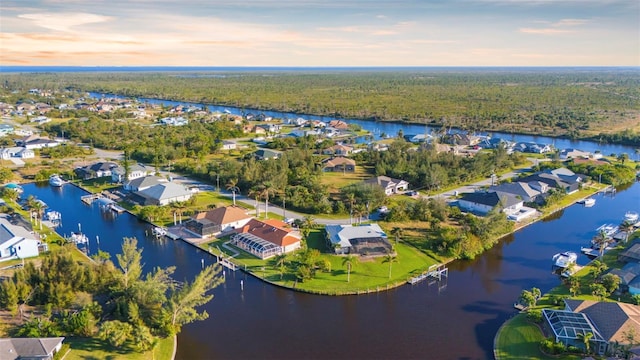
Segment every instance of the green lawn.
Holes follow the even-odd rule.
[[[70,351],[64,358],[66,360],[101,360],[105,359],[112,360],[145,360],[149,359],[160,360],[171,360],[173,354],[174,340],[171,336],[160,340],[155,348],[153,353],[149,351],[141,353],[121,348],[116,348],[98,339],[90,338],[67,337],[64,341],[65,344],[69,345]],[[62,351],[63,355],[66,352],[65,347],[63,347]]]
[[[236,264],[257,276],[275,284],[295,288],[302,291],[332,295],[362,293],[386,289],[403,284],[412,276],[416,275],[427,269],[431,265],[437,263],[434,259],[412,247],[401,243],[396,245],[397,261],[391,264],[391,278],[389,278],[389,263],[384,263],[382,258],[358,262],[352,265],[352,270],[347,283],[347,268],[343,263],[344,257],[333,255],[327,252],[324,244],[323,231],[315,230],[309,235],[308,247],[322,250],[321,259],[327,259],[331,264],[331,271],[325,272],[318,271],[314,279],[303,282],[298,282],[293,274],[287,270],[281,276],[280,269],[276,267],[268,260],[261,260],[251,254],[235,248],[240,254],[233,259]],[[217,239],[201,245],[202,249],[209,249],[210,245],[213,253],[218,253],[218,248],[228,255],[231,253],[221,246],[228,239]],[[296,255],[289,255],[290,259]]]
[[[495,356],[497,360],[518,359],[518,360],[535,359],[579,359],[579,357],[574,355],[560,356],[547,356],[540,351],[539,344],[545,338],[537,325],[527,320],[525,314],[519,314],[507,321],[500,329],[496,337],[496,343]]]

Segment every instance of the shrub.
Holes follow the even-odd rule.
[[[542,312],[543,311],[535,309],[537,310],[530,310],[527,314],[527,319],[530,321],[537,323],[541,323],[543,318],[542,313]]]

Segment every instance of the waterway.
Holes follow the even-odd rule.
[[[511,306],[523,288],[539,287],[545,293],[559,283],[559,278],[551,273],[552,257],[555,253],[570,250],[579,252],[580,247],[588,244],[597,227],[604,223],[619,223],[627,210],[640,211],[640,182],[619,189],[615,196],[596,195],[596,205],[590,208],[574,205],[507,237],[492,249],[472,261],[456,261],[449,265],[449,278],[441,283],[406,285],[389,291],[366,295],[333,297],[302,294],[269,285],[240,272],[225,270],[226,282],[214,290],[214,299],[204,307],[210,315],[210,319],[185,326],[178,337],[177,359],[355,359],[492,359],[492,340],[499,326],[516,312]],[[90,237],[89,253],[95,253],[98,249],[117,254],[123,237],[136,237],[141,247],[146,271],[156,266],[176,266],[176,279],[192,279],[202,267],[215,261],[208,254],[181,241],[161,240],[144,236],[151,227],[128,214],[114,215],[79,201],[84,191],[68,184],[58,190],[47,185],[26,184],[25,195],[34,195],[64,215],[59,234],[67,234],[80,228]],[[588,260],[581,254],[577,262],[584,265]]]
[[[626,153],[633,158],[635,149],[630,146],[611,144],[601,144],[592,141],[572,140],[571,139],[499,132],[492,132],[491,136],[500,138],[514,142],[532,142],[540,144],[550,144],[559,149],[572,148],[590,152],[600,151],[604,155]],[[140,102],[171,107],[180,105],[201,108],[206,107],[209,111],[221,113],[225,112],[235,115],[245,115],[251,113],[255,115],[261,114],[285,121],[291,119],[302,118],[306,120],[319,120],[326,123],[337,118],[332,117],[298,114],[284,112],[270,111],[214,105],[147,98],[135,98]],[[348,123],[358,125],[364,130],[369,131],[378,141],[383,135],[396,136],[401,129],[404,135],[428,134],[438,129],[424,125],[392,122],[350,119],[338,119]],[[126,98],[118,95],[90,92],[89,95],[94,98]],[[360,142],[367,141],[363,138],[359,138]]]

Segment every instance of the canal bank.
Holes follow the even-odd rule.
[[[505,237],[494,247],[473,260],[450,262],[447,286],[425,283],[412,286],[403,286],[383,292],[358,296],[316,296],[273,287],[244,273],[225,270],[226,283],[213,291],[214,299],[202,308],[211,314],[211,319],[186,326],[178,337],[177,359],[208,359],[212,358],[241,359],[263,357],[284,359],[301,358],[350,359],[356,357],[376,359],[393,357],[398,359],[421,358],[443,359],[458,358],[481,359],[493,357],[493,342],[497,329],[514,314],[513,303],[523,288],[537,287],[546,293],[560,282],[550,271],[552,254],[578,248],[590,240],[596,227],[603,223],[619,221],[626,210],[636,208],[640,200],[640,188],[636,183],[619,189],[614,196],[597,194],[595,207],[570,206]],[[24,193],[36,196],[63,213],[62,232],[74,231],[80,222],[90,239],[90,254],[98,250],[94,235],[100,235],[99,249],[114,255],[119,252],[123,237],[138,237],[146,272],[156,266],[176,266],[175,277],[191,279],[201,268],[202,259],[207,265],[216,261],[208,253],[182,242],[144,236],[150,225],[126,214],[114,216],[83,204],[79,198],[86,193],[74,187],[67,187],[57,190],[45,185],[26,184]],[[356,332],[359,340],[346,348],[338,346],[326,346],[338,338],[350,338]],[[579,263],[585,262],[586,258],[579,256]],[[384,333],[385,341],[379,339]]]

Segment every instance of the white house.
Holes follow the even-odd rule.
[[[184,186],[180,184],[172,182],[158,184],[137,192],[136,195],[144,199],[143,205],[167,205],[173,202],[180,202],[189,200],[194,194]]]
[[[25,258],[38,256],[40,241],[36,240],[33,234],[28,230],[20,226],[12,224],[8,214],[0,214],[0,262],[8,260]]]
[[[409,187],[409,183],[403,180],[398,179],[394,179],[386,176],[378,176],[373,178],[365,180],[364,183],[374,185],[381,186],[387,196],[401,192],[407,190]]]
[[[147,176],[149,172],[145,166],[141,164],[135,164],[131,165],[130,164],[129,173],[126,180],[129,181]],[[111,178],[112,176],[112,182],[116,183],[120,183],[124,181],[125,169],[121,166],[112,169]]]
[[[247,224],[253,217],[248,215],[244,209],[234,206],[228,206],[218,208],[204,212],[200,212],[184,223],[184,228],[188,231],[195,234],[200,237],[206,237],[240,228]]]
[[[34,158],[35,154],[33,150],[22,147],[12,147],[0,149],[0,158],[4,160],[9,160],[12,158],[18,158],[25,159]]]
[[[237,144],[235,142],[227,140],[223,140],[222,143],[222,150],[233,150],[237,148]]]

